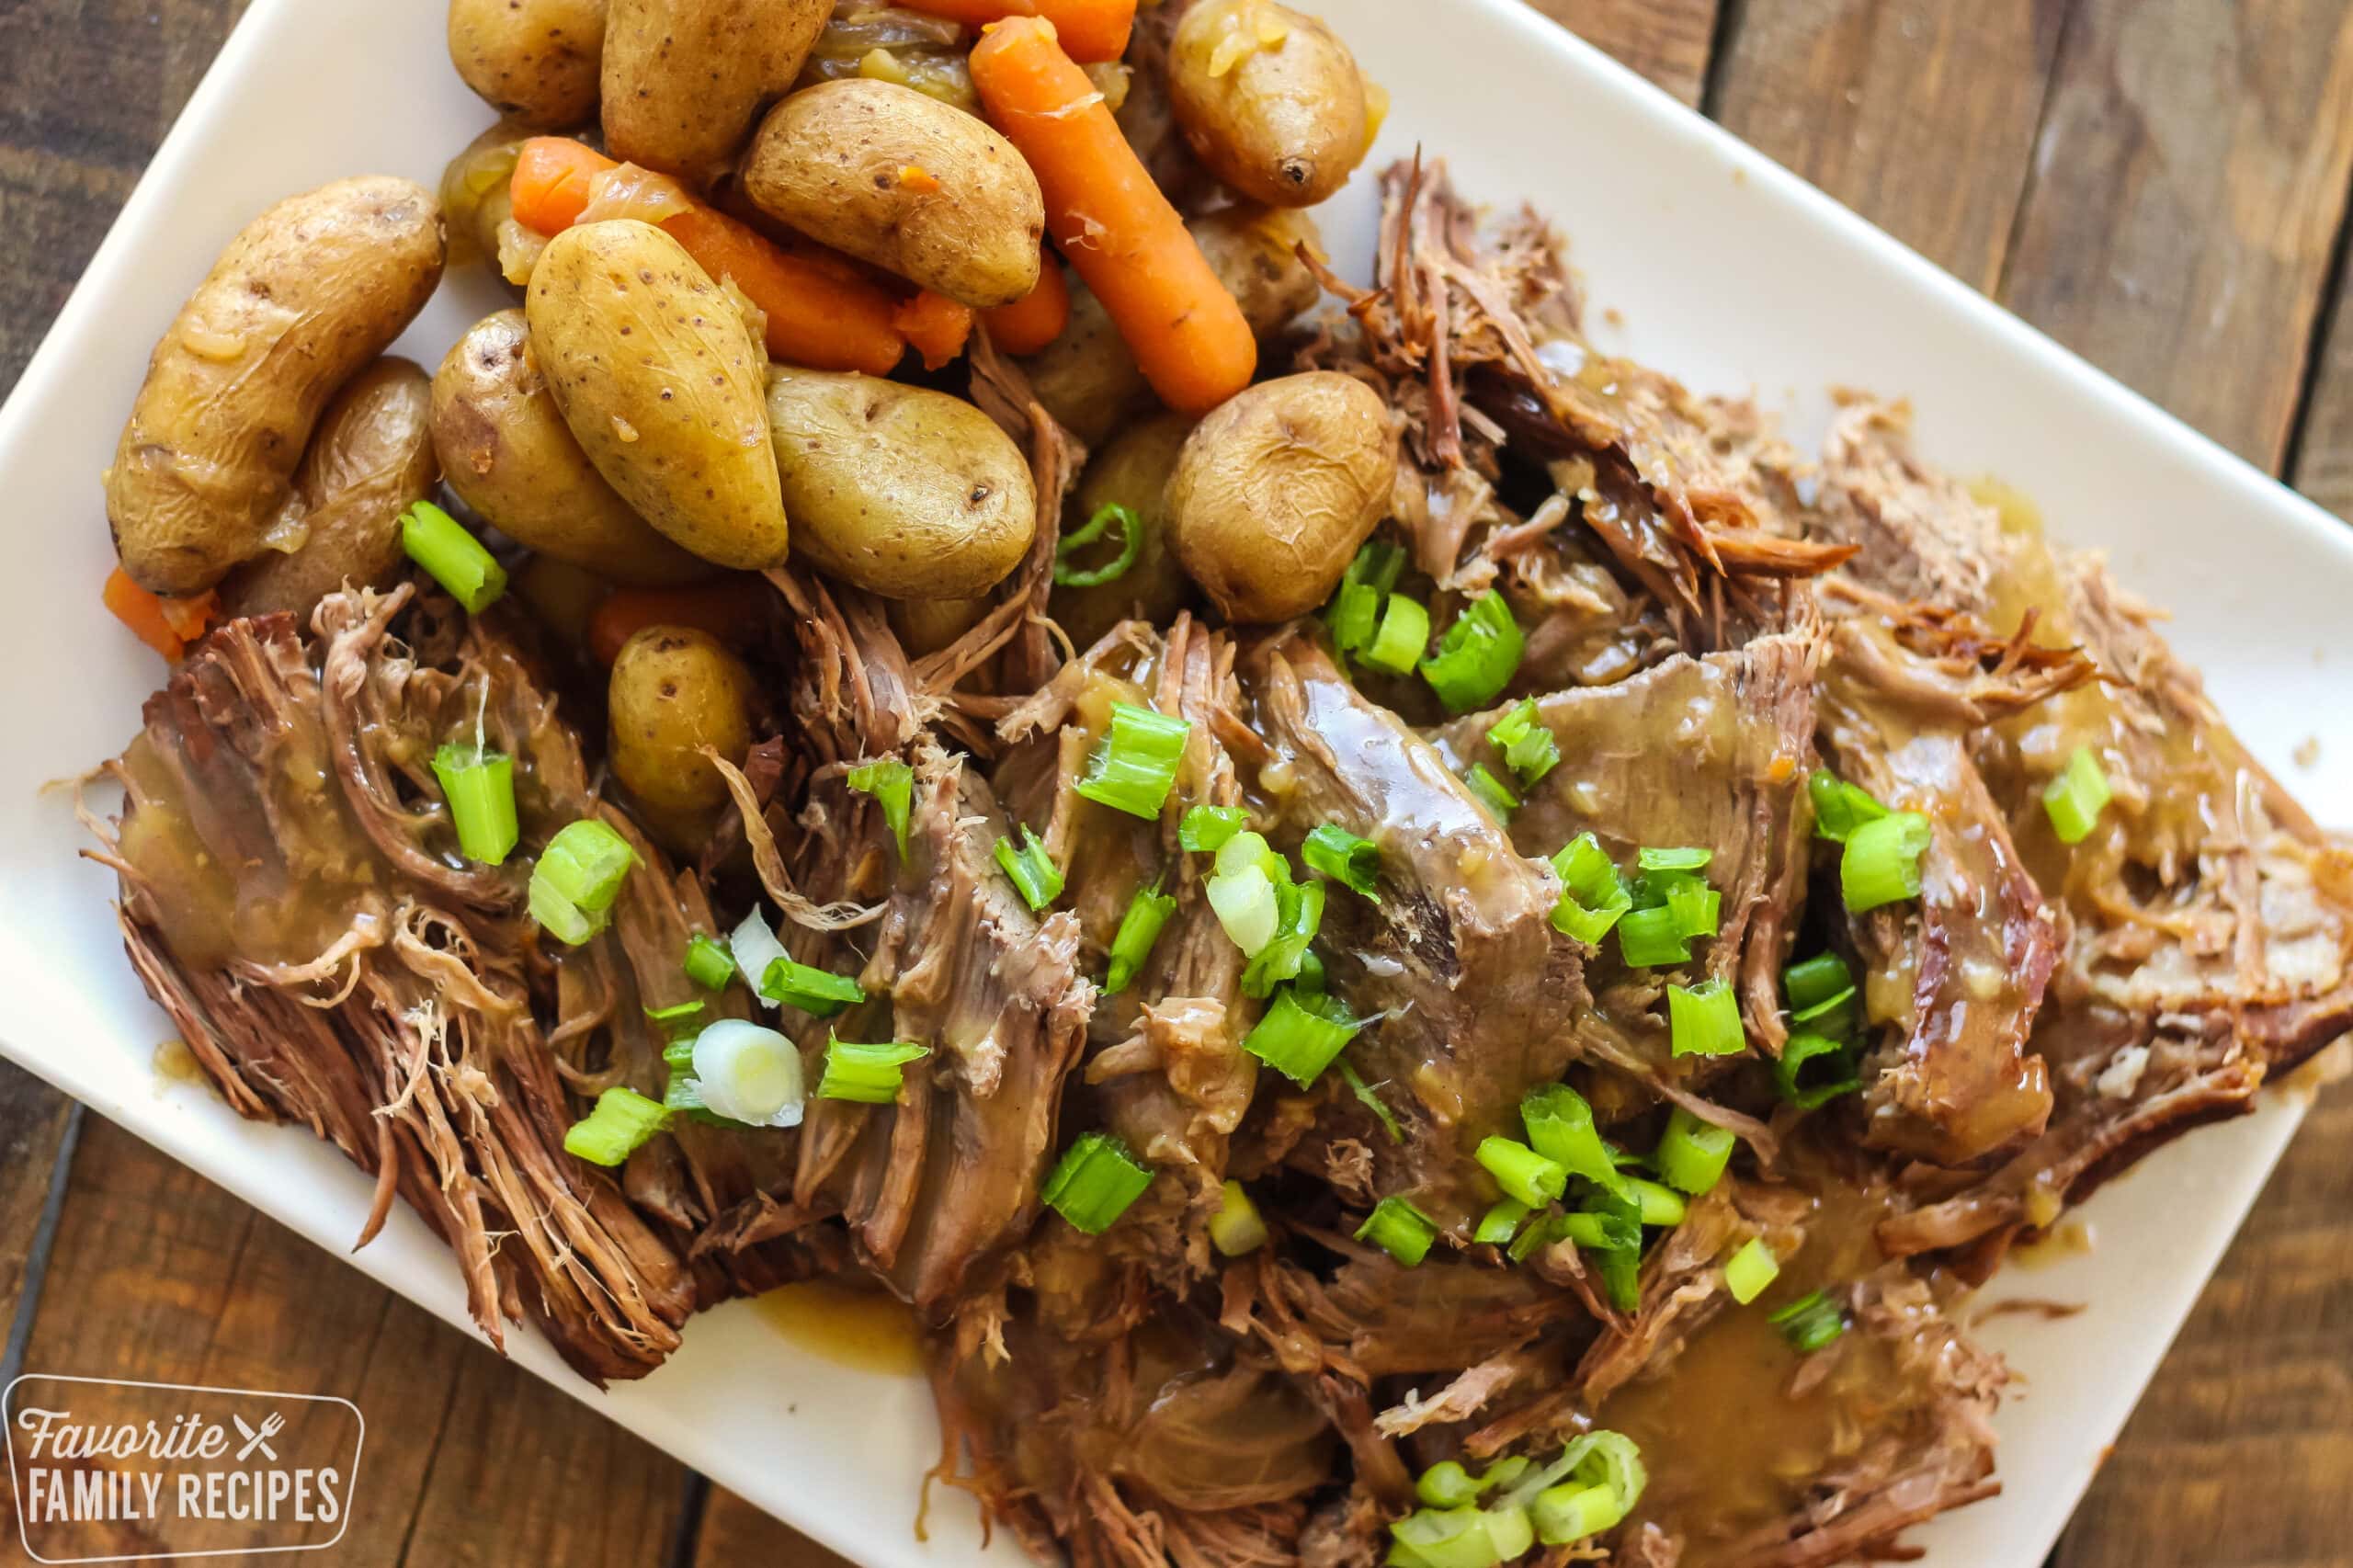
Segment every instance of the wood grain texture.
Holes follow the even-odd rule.
[[[2018,313],[2261,467],[2276,472],[2283,459],[2353,170],[2353,8],[2341,0],[2083,0],[2065,38],[2002,296]]]
[[[1690,106],[1700,102],[1718,20],[1718,0],[1526,0],[1534,9],[1554,19]]]
[[[2353,250],[2340,241],[2339,268],[2332,283],[2333,309],[2310,376],[2309,401],[2304,408],[2290,483],[2321,505],[2353,523]],[[2353,229],[2353,211],[2348,211],[2345,222]]]
[[[46,1258],[34,1256],[40,1240],[40,1221],[56,1176],[56,1163],[66,1142],[74,1107],[70,1099],[12,1063],[0,1062],[0,1324],[13,1325],[36,1304]]]
[[[846,1559],[798,1535],[733,1493],[713,1485],[702,1516],[695,1554],[688,1568],[743,1568],[754,1564],[789,1565],[792,1568],[855,1568]]]
[[[1975,287],[1990,291],[1998,278],[2018,197],[2027,185],[2035,131],[2062,26],[2064,0],[1745,0],[1730,25],[1716,112],[1726,127]]]

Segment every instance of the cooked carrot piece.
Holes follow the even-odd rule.
[[[171,663],[180,660],[188,644],[199,638],[218,613],[218,596],[212,590],[191,597],[169,598],[158,596],[134,583],[119,565],[109,574],[101,594],[104,606],[139,638]]]
[[[959,22],[975,29],[1011,17],[1038,17],[1052,23],[1064,50],[1075,62],[1093,62],[1117,61],[1126,51],[1137,8],[1137,0],[901,0],[906,8]]]
[[[922,355],[926,369],[937,370],[962,353],[972,330],[973,312],[970,307],[926,290],[902,303],[893,314],[893,324],[908,344]]]
[[[541,234],[551,235],[574,225],[591,199],[589,183],[593,176],[618,166],[614,161],[570,137],[534,137],[523,143],[511,181],[511,212],[516,222]]]
[[[775,602],[775,590],[756,574],[731,574],[708,583],[682,588],[617,590],[605,598],[589,619],[589,651],[599,665],[609,666],[631,636],[649,626],[676,625],[700,630],[738,649],[747,645]]]
[[[1012,303],[982,312],[980,315],[996,347],[1008,354],[1026,355],[1040,352],[1059,336],[1068,323],[1072,302],[1059,259],[1049,247],[1043,256],[1038,285],[1029,294]]]

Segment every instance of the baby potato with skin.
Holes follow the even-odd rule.
[[[729,800],[723,779],[702,750],[707,746],[731,764],[740,764],[752,744],[752,676],[740,660],[708,632],[678,626],[649,626],[624,643],[611,669],[608,689],[608,753],[615,776],[665,828],[680,833],[717,814]]]
[[[762,357],[736,304],[665,232],[632,219],[576,225],[553,237],[534,270],[525,306],[530,347],[563,420],[598,473],[636,513],[675,543],[709,562],[745,570],[760,570],[786,560],[789,534],[760,380]]]
[[[799,551],[828,573],[890,599],[969,599],[982,595],[1018,565],[1035,536],[1037,497],[1030,471],[1018,447],[977,406],[941,392],[852,373],[824,373],[779,367],[769,376],[767,409],[782,491],[795,518]]]
[[[743,192],[763,211],[812,237],[976,309],[1004,305],[1026,296],[1039,280],[1044,219],[1041,187],[1019,153],[986,122],[908,86],[875,79],[847,78],[806,87],[779,102],[763,122],[741,166]]]
[[[272,548],[291,549],[302,536],[291,483],[322,413],[344,382],[383,352],[423,306],[442,276],[445,250],[440,209],[431,193],[408,179],[379,176],[345,179],[280,202],[256,218],[232,242],[159,342],[103,483],[109,522],[124,571],[139,585],[164,597],[191,597],[213,586],[233,567]]]
[[[597,109],[607,20],[606,0],[450,0],[448,17],[448,47],[460,77],[499,112],[540,130],[563,130],[586,122]]]
[[[1190,583],[1169,548],[1166,484],[1195,422],[1184,415],[1166,412],[1130,426],[1090,460],[1065,515],[1064,537],[1110,505],[1125,506],[1135,516],[1140,535],[1136,560],[1121,576],[1095,585],[1057,585],[1051,591],[1050,613],[1081,649],[1089,646],[1120,620],[1134,616],[1165,625],[1190,597]],[[1098,544],[1073,552],[1074,563],[1082,567],[1115,559],[1119,549],[1112,528]]]
[[[1170,46],[1167,83],[1174,114],[1196,154],[1218,178],[1250,199],[1283,207],[1313,207],[1341,188],[1370,149],[1371,120],[1364,80],[1351,51],[1323,22],[1273,0],[1199,0],[1180,21]]]
[[[834,0],[611,0],[602,60],[602,125],[611,156],[702,183],[733,160],[762,108],[790,90],[835,9]]]
[[[710,566],[656,531],[605,481],[567,426],[532,351],[524,311],[507,309],[478,322],[448,354],[431,383],[431,435],[448,485],[468,507],[503,532],[536,551],[591,570],[617,584],[633,586],[668,586],[710,575]]]
[[[1171,542],[1178,561],[1230,620],[1272,623],[1305,614],[1327,600],[1355,552],[1389,509],[1398,462],[1398,436],[1382,399],[1362,382],[1336,371],[1313,371],[1268,381],[1245,390],[1207,415],[1188,439],[1170,477],[1166,498]]]

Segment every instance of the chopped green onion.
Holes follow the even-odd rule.
[[[1929,819],[1919,812],[1902,812],[1877,818],[1857,827],[1847,839],[1841,858],[1841,889],[1846,908],[1852,915],[1920,895],[1923,886],[1921,858],[1934,839]]]
[[[865,1002],[867,994],[855,979],[800,963],[783,955],[770,961],[757,991],[770,1001],[800,1009],[822,1019],[835,1017],[847,1006]]]
[[[1045,1183],[1040,1198],[1075,1228],[1090,1235],[1102,1233],[1151,1186],[1152,1171],[1134,1158],[1121,1140],[1099,1131],[1090,1131],[1074,1140]]]
[[[663,1061],[675,1070],[691,1074],[694,1042],[694,1035],[674,1036],[663,1051]]]
[[[1533,786],[1555,767],[1561,757],[1555,736],[1542,722],[1536,699],[1529,697],[1512,708],[1488,730],[1488,741],[1504,753],[1506,763],[1524,784]]]
[[[1843,1310],[1823,1291],[1816,1290],[1769,1313],[1767,1321],[1779,1331],[1786,1342],[1802,1354],[1810,1354],[1829,1345],[1844,1334],[1847,1326]]]
[[[818,1097],[879,1105],[894,1103],[903,1086],[904,1066],[929,1054],[928,1048],[910,1042],[858,1043],[842,1040],[829,1030],[824,1072],[816,1093]]]
[[[1245,1255],[1265,1244],[1270,1235],[1258,1210],[1240,1182],[1228,1178],[1222,1185],[1220,1211],[1210,1219],[1207,1229],[1211,1244],[1222,1256],[1232,1257]]]
[[[1691,953],[1676,912],[1663,904],[1650,909],[1630,909],[1616,923],[1622,961],[1629,967],[1657,967],[1688,962]]]
[[[1077,587],[1091,587],[1115,581],[1126,574],[1138,561],[1142,544],[1142,528],[1136,511],[1115,502],[1100,506],[1084,526],[1062,536],[1057,544],[1052,577],[1055,585]],[[1069,564],[1072,554],[1099,540],[1108,528],[1116,524],[1121,531],[1120,552],[1110,562],[1097,568],[1084,569]]]
[[[1422,1509],[1391,1524],[1392,1542],[1388,1562],[1409,1568],[1492,1568],[1522,1556],[1533,1544],[1532,1528],[1523,1509],[1499,1511],[1466,1506],[1449,1509]]]
[[[743,1020],[723,1018],[704,1028],[692,1043],[693,1076],[699,1084],[703,1105],[714,1113],[751,1126],[790,1127],[801,1122],[805,1095],[801,1056],[793,1042],[779,1031]]]
[[[1548,1545],[1563,1546],[1615,1527],[1631,1512],[1647,1487],[1647,1472],[1636,1445],[1622,1434],[1601,1428],[1566,1443],[1560,1460],[1511,1484],[1498,1499],[1498,1507],[1528,1507],[1540,1540]],[[1575,1500],[1579,1493],[1600,1493],[1600,1498]]]
[[[1404,551],[1397,544],[1384,540],[1370,540],[1360,548],[1345,573],[1326,618],[1335,645],[1344,653],[1359,650],[1372,639],[1381,601],[1392,589],[1404,562]]]
[[[1531,1144],[1539,1153],[1578,1176],[1613,1193],[1624,1191],[1624,1180],[1598,1132],[1589,1103],[1571,1086],[1559,1083],[1531,1092],[1524,1097],[1519,1110]]]
[[[1721,1056],[1739,1054],[1748,1047],[1738,1006],[1738,997],[1727,982],[1721,980],[1707,980],[1693,987],[1668,985],[1671,1055]]]
[[[1860,787],[1843,781],[1827,769],[1816,769],[1809,778],[1808,786],[1816,818],[1816,834],[1819,837],[1843,843],[1863,824],[1886,816],[1886,808]]]
[[[1326,989],[1324,965],[1312,946],[1302,957],[1299,972],[1293,983],[1302,993],[1321,994]]]
[[[571,1126],[564,1134],[563,1146],[568,1154],[608,1168],[619,1165],[665,1126],[668,1115],[662,1105],[625,1086],[604,1089],[589,1115]]]
[[[1380,901],[1375,883],[1380,865],[1380,848],[1370,840],[1360,837],[1328,821],[1316,826],[1303,841],[1300,856],[1308,868],[1339,881],[1377,904]]]
[[[1273,942],[1281,926],[1281,901],[1277,886],[1261,866],[1251,864],[1212,875],[1204,886],[1205,896],[1225,932],[1245,954],[1254,957]]]
[[[1425,606],[1406,594],[1390,595],[1376,634],[1362,654],[1363,662],[1392,675],[1410,675],[1426,648],[1429,633],[1429,617]]]
[[[1653,1155],[1653,1165],[1665,1184],[1690,1196],[1703,1196],[1714,1187],[1723,1174],[1736,1141],[1734,1132],[1702,1120],[1679,1105],[1670,1112],[1667,1126]]]
[[[1632,899],[1616,867],[1593,833],[1587,831],[1552,856],[1551,863],[1563,888],[1550,918],[1556,930],[1589,946],[1596,946],[1632,906]]]
[[[883,758],[851,768],[846,778],[849,789],[873,797],[883,811],[885,822],[895,839],[903,861],[906,854],[912,804],[913,773],[910,765],[897,758]]]
[[[479,615],[503,594],[508,582],[506,572],[490,551],[447,512],[428,501],[417,500],[400,517],[402,543],[404,552],[472,615]]]
[[[690,938],[683,965],[686,973],[692,982],[704,989],[715,991],[724,989],[733,972],[733,961],[727,948],[704,933],[695,932]]]
[[[1402,1130],[1395,1116],[1375,1092],[1346,1060],[1342,1058],[1337,1064],[1343,1079],[1356,1098],[1369,1108],[1383,1128],[1392,1143],[1403,1142]]]
[[[1424,1503],[1438,1509],[1460,1507],[1473,1502],[1483,1490],[1481,1483],[1472,1478],[1459,1461],[1449,1460],[1432,1465],[1415,1481],[1415,1495]]]
[[[1680,1223],[1686,1215],[1688,1207],[1682,1195],[1661,1184],[1639,1177],[1624,1178],[1639,1209],[1641,1221],[1645,1226],[1668,1227]]]
[[[1512,1199],[1505,1199],[1489,1209],[1478,1223],[1472,1237],[1473,1244],[1508,1245],[1532,1210],[1530,1206]]]
[[[1114,701],[1108,729],[1089,757],[1087,773],[1074,788],[1083,797],[1147,821],[1156,817],[1165,802],[1183,758],[1191,726],[1189,722],[1131,704]]]
[[[1507,1257],[1515,1264],[1521,1264],[1536,1253],[1565,1238],[1566,1216],[1556,1214],[1540,1214],[1525,1225],[1506,1247]]]
[[[662,1028],[665,1035],[674,1040],[685,1031],[683,1027],[699,1019],[706,1009],[701,1000],[691,1000],[658,1009],[649,1008],[643,1011],[648,1021]]]
[[[1843,958],[1836,951],[1826,951],[1786,967],[1782,972],[1783,992],[1789,1006],[1794,1010],[1806,1010],[1854,988],[1853,973]]]
[[[1721,894],[1693,874],[1674,874],[1665,889],[1664,905],[1675,918],[1676,930],[1685,940],[1717,935],[1720,928]]]
[[[540,853],[529,881],[529,911],[535,920],[567,945],[578,947],[601,931],[635,857],[627,841],[608,824],[596,819],[581,819],[562,828]]]
[[[1752,1237],[1727,1260],[1722,1267],[1726,1290],[1736,1302],[1745,1305],[1756,1300],[1779,1274],[1780,1263],[1760,1238]]]
[[[1792,1022],[1808,1030],[1844,1040],[1852,1036],[1859,1020],[1858,990],[1850,986],[1834,996],[1792,1015]]]
[[[1542,1206],[1563,1197],[1569,1174],[1565,1167],[1518,1141],[1490,1135],[1478,1145],[1473,1157],[1495,1179],[1506,1195],[1534,1208]]]
[[[1252,956],[1240,980],[1244,995],[1261,999],[1270,994],[1278,985],[1299,977],[1311,941],[1318,931],[1326,898],[1324,882],[1294,883],[1287,875],[1276,887],[1278,914],[1276,934]]]
[[[1483,763],[1474,764],[1464,779],[1471,792],[1498,822],[1506,822],[1520,804],[1518,797]]]
[[[1365,1025],[1335,998],[1323,994],[1303,994],[1294,985],[1282,990],[1242,1043],[1245,1050],[1303,1088],[1313,1082]]]
[[[1563,1545],[1580,1541],[1609,1528],[1623,1517],[1615,1491],[1606,1485],[1583,1485],[1572,1482],[1541,1492],[1529,1506],[1529,1517],[1538,1539],[1549,1545]]]
[[[469,745],[445,744],[438,749],[430,765],[449,803],[460,853],[472,861],[494,866],[502,864],[519,840],[513,778],[514,759],[503,754]]]
[[[1401,1197],[1392,1196],[1381,1199],[1354,1235],[1357,1240],[1373,1243],[1407,1268],[1420,1266],[1435,1240],[1438,1229],[1432,1220],[1414,1204]]]
[[[1501,593],[1490,590],[1472,602],[1441,636],[1437,653],[1420,662],[1423,676],[1451,712],[1461,713],[1486,705],[1504,690],[1519,665],[1524,647],[1522,633]]]
[[[2055,835],[2063,844],[2075,845],[2089,835],[2101,812],[2112,798],[2112,791],[2096,756],[2089,747],[2078,746],[2073,751],[2063,772],[2053,777],[2043,790],[2042,801]]]
[[[1064,885],[1064,877],[1033,831],[1024,824],[1017,827],[1021,843],[1017,850],[1011,837],[999,839],[994,848],[995,858],[1032,912],[1046,909],[1061,893]]]
[[[1591,1195],[1584,1210],[1565,1217],[1561,1225],[1564,1234],[1595,1259],[1607,1293],[1613,1305],[1624,1312],[1636,1310],[1640,1302],[1640,1270],[1643,1234],[1639,1204],[1631,1195],[1599,1189]]]
[[[1850,1046],[1818,1033],[1800,1032],[1790,1034],[1774,1068],[1776,1085],[1783,1099],[1807,1112],[1860,1087],[1854,1053]],[[1806,1077],[1809,1066],[1817,1069],[1810,1083]]]
[[[1665,847],[1645,846],[1638,850],[1637,859],[1638,869],[1643,871],[1677,871],[1696,872],[1706,868],[1711,862],[1713,850],[1703,847]]]
[[[764,1002],[775,1006],[775,1000],[767,996],[764,988],[768,971],[777,962],[789,957],[766,918],[762,908],[756,903],[730,935],[729,947],[733,960],[746,987]]]
[[[1180,847],[1190,852],[1214,852],[1220,849],[1242,829],[1246,820],[1246,811],[1239,806],[1212,806],[1204,804],[1191,807],[1180,821],[1178,837]]]
[[[1127,988],[1140,970],[1176,906],[1176,896],[1163,893],[1157,881],[1149,888],[1140,888],[1133,895],[1119,926],[1110,948],[1105,988],[1106,994],[1116,994]]]

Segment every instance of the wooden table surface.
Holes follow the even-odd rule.
[[[1529,0],[2263,469],[2349,517],[2353,511],[2353,270],[2346,250],[2353,164],[2353,5],[2325,0]],[[369,1418],[366,1473],[336,1563],[608,1568],[838,1562],[103,1121],[0,1063],[0,1314],[14,1324],[1,1368],[321,1392],[355,1397]],[[2052,1568],[2319,1568],[2353,1559],[2353,1098],[2325,1093],[2057,1550]],[[244,0],[0,0],[0,393],[12,384]],[[1689,243],[1737,244],[1737,235],[1696,233]],[[439,24],[430,0],[404,3]]]

